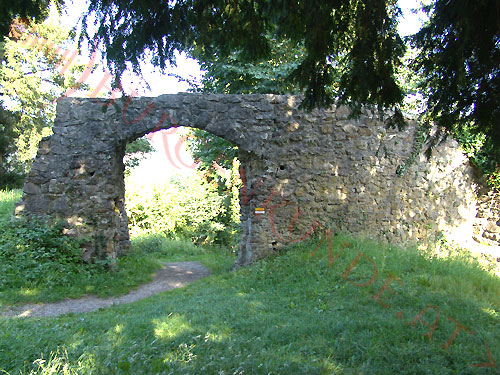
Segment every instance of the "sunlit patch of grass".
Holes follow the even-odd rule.
[[[154,327],[154,333],[156,337],[164,339],[169,338],[173,338],[187,330],[191,330],[192,328],[191,324],[184,319],[186,318],[177,314],[173,315],[169,315],[166,320],[157,320],[153,321]]]
[[[6,218],[10,217],[13,213],[16,202],[20,200],[22,196],[22,190],[17,189],[13,190],[0,190],[0,218]]]
[[[41,291],[37,288],[23,288],[21,289],[20,290],[20,295],[24,296],[29,297],[37,296],[40,292]]]
[[[492,317],[492,318],[496,318],[496,319],[500,318],[500,310],[498,309],[496,310],[487,308],[483,308],[482,311],[486,313]]]

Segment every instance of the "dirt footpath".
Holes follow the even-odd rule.
[[[184,286],[210,274],[209,270],[198,262],[174,262],[170,263],[166,263],[155,275],[154,279],[150,283],[142,285],[137,289],[125,295],[118,297],[113,297],[104,299],[92,296],[84,297],[77,299],[68,299],[60,302],[43,304],[28,304],[14,307],[0,312],[0,315],[7,317],[51,317],[71,313],[77,313],[90,312],[115,305],[133,302],[143,299],[155,294]]]

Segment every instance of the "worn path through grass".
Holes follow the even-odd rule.
[[[116,305],[138,301],[158,293],[182,287],[203,277],[209,276],[210,272],[208,269],[198,262],[170,262],[163,265],[161,269],[157,272],[151,282],[141,285],[136,289],[122,296],[106,298],[106,299],[93,296],[88,296],[77,299],[67,299],[63,301],[45,304],[30,304],[12,307],[0,312],[0,315],[8,317],[40,317],[57,316],[70,313],[78,313],[91,312]]]

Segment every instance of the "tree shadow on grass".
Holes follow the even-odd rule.
[[[2,339],[0,346],[3,367],[12,374],[19,369],[60,346],[66,348],[72,365],[81,360],[81,374],[319,374],[385,374],[396,373],[419,374],[496,374],[499,368],[476,366],[500,362],[500,302],[500,280],[463,259],[430,259],[413,252],[339,236],[332,241],[333,256],[337,254],[345,240],[350,244],[329,267],[327,240],[310,256],[318,242],[303,243],[290,249],[285,255],[260,262],[251,267],[201,280],[185,288],[161,294],[133,304],[116,307],[95,313],[67,316],[56,319],[0,320]],[[373,263],[377,269],[377,277],[368,285],[373,275]],[[360,253],[364,254],[347,272]]]

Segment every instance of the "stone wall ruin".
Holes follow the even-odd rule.
[[[52,136],[43,139],[24,188],[24,196],[15,211],[20,215],[43,215],[64,220],[66,234],[87,238],[82,250],[84,259],[118,257],[128,246],[129,242],[124,197],[124,169],[123,158],[126,144],[152,131],[179,126],[189,126],[205,130],[232,142],[239,147],[242,175],[245,183],[240,192],[241,216],[241,240],[238,253],[237,266],[246,265],[275,252],[284,245],[306,239],[313,231],[328,228],[376,236],[398,241],[433,239],[440,231],[471,236],[475,212],[473,184],[468,162],[451,139],[437,146],[429,163],[421,152],[403,175],[395,172],[412,157],[418,125],[411,121],[403,131],[387,128],[377,112],[365,108],[358,119],[350,119],[348,107],[341,106],[307,112],[298,109],[300,98],[294,96],[185,94],[130,99],[112,105],[106,100],[68,98],[59,100]]]

